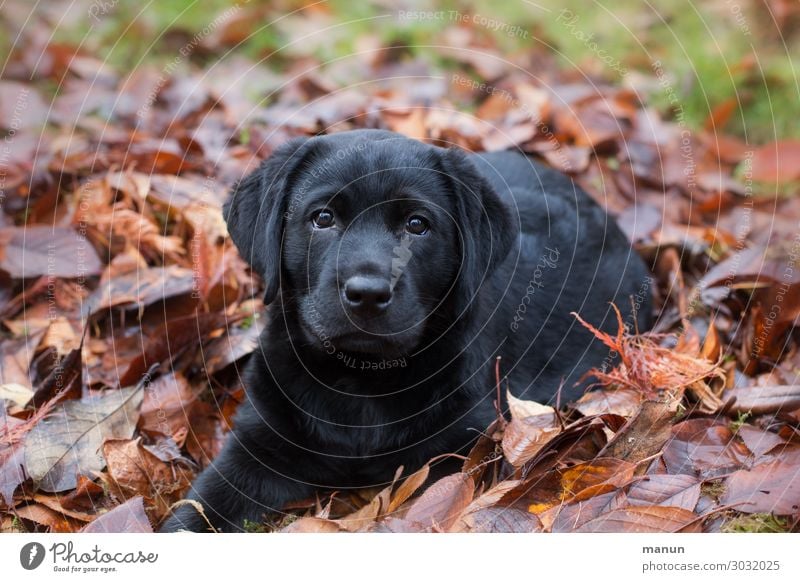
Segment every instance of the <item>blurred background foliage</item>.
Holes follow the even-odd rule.
[[[692,128],[712,124],[756,144],[800,135],[797,119],[800,90],[792,59],[800,47],[800,3],[796,0],[660,0],[656,2],[635,0],[502,0],[406,0],[326,1],[288,0],[236,2],[232,0],[182,0],[135,2],[123,0],[79,0],[75,2],[49,2],[37,12],[55,30],[54,41],[78,44],[121,70],[132,69],[144,63],[168,63],[188,40],[204,31],[217,16],[233,10],[219,41],[224,51],[193,50],[189,59],[204,67],[229,50],[259,61],[283,74],[287,57],[307,56],[324,62],[339,60],[376,43],[393,47],[412,58],[422,58],[438,69],[451,69],[456,66],[438,47],[449,44],[445,32],[470,25],[469,20],[476,15],[503,25],[479,27],[480,41],[506,55],[533,50],[579,76],[642,87],[641,78],[654,77],[653,63],[659,61],[676,92],[681,114]],[[670,96],[651,81],[650,102],[669,114]],[[5,25],[4,50],[11,50],[18,38],[12,22]]]

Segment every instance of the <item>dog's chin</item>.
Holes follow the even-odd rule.
[[[309,323],[301,316],[301,328],[305,345],[318,352],[334,356],[341,354],[352,354],[364,359],[388,359],[404,357],[412,353],[417,347],[420,341],[420,333],[413,329],[397,333],[390,333],[357,329],[349,325],[345,329],[341,329],[336,326],[327,327],[320,325],[319,319]]]
[[[416,346],[405,341],[399,341],[361,332],[354,332],[341,335],[335,338],[334,342],[338,350],[347,353],[357,354],[362,357],[375,359],[398,358],[406,355]]]

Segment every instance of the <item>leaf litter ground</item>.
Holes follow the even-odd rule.
[[[800,313],[800,203],[777,192],[797,178],[800,149],[794,141],[756,146],[707,130],[692,131],[649,106],[642,92],[576,77],[553,67],[551,58],[534,50],[502,60],[499,50],[483,42],[482,53],[451,50],[452,70],[437,70],[393,47],[377,48],[335,65],[287,55],[285,77],[233,53],[207,65],[186,63],[179,75],[148,64],[124,74],[70,44],[47,42],[48,33],[23,35],[0,81],[1,122],[10,147],[0,162],[5,195],[0,216],[0,312],[4,338],[0,347],[0,520],[3,531],[151,531],[184,495],[192,479],[217,454],[243,394],[239,374],[264,323],[259,282],[230,244],[219,208],[230,186],[289,137],[365,127],[387,128],[435,144],[453,144],[473,151],[518,148],[571,175],[616,218],[654,274],[647,292],[656,298],[657,328],[643,335],[623,326],[615,337],[594,331],[620,359],[596,371],[597,389],[557,409],[509,397],[510,413],[485,429],[459,472],[431,483],[428,465],[410,475],[399,467],[393,484],[376,491],[332,492],[298,503],[249,527],[252,531],[647,532],[737,531],[768,522],[770,530],[797,530],[800,507],[800,396],[797,318]],[[211,53],[227,46],[225,30],[202,42]],[[477,33],[462,23],[458,36],[469,45]],[[498,363],[498,391],[503,389],[502,362]]]

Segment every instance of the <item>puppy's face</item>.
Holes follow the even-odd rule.
[[[244,256],[265,277],[267,303],[282,289],[281,304],[296,313],[298,326],[286,321],[298,342],[326,352],[360,353],[368,357],[393,358],[412,353],[426,337],[435,338],[465,310],[492,264],[492,249],[503,256],[510,246],[508,216],[498,199],[462,154],[430,146],[387,132],[366,130],[290,142],[237,187],[225,211],[232,237]]]
[[[461,229],[453,210],[451,181],[437,167],[433,149],[404,138],[354,143],[334,138],[321,140],[304,160],[302,169],[289,189],[291,210],[286,213],[283,253],[285,287],[292,289],[298,302],[300,323],[307,340],[327,348],[393,357],[413,351],[429,326],[429,318],[451,289],[463,260],[458,241]]]

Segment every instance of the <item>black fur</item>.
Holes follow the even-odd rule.
[[[650,310],[648,271],[612,220],[568,178],[517,153],[470,154],[433,147],[389,132],[364,130],[291,141],[236,187],[224,211],[230,233],[241,253],[264,279],[270,317],[244,377],[248,398],[237,413],[234,428],[217,460],[196,479],[189,497],[200,502],[214,527],[224,531],[240,531],[245,520],[259,521],[266,514],[320,490],[377,486],[389,482],[400,464],[407,475],[436,455],[467,451],[477,435],[494,419],[494,362],[498,355],[514,396],[551,402],[562,384],[562,402],[577,397],[583,388],[575,384],[590,367],[602,365],[609,352],[569,314],[574,311],[601,329],[617,331],[611,301],[620,308],[627,324],[646,329]],[[342,288],[356,276],[391,283],[391,301],[370,314],[350,308]],[[205,531],[208,526],[193,507],[183,505],[161,529]],[[422,235],[403,232],[407,217],[413,213],[427,219],[431,229]],[[337,224],[316,230],[311,221],[314,209],[331,208]],[[638,315],[633,314],[631,297],[637,298]]]

